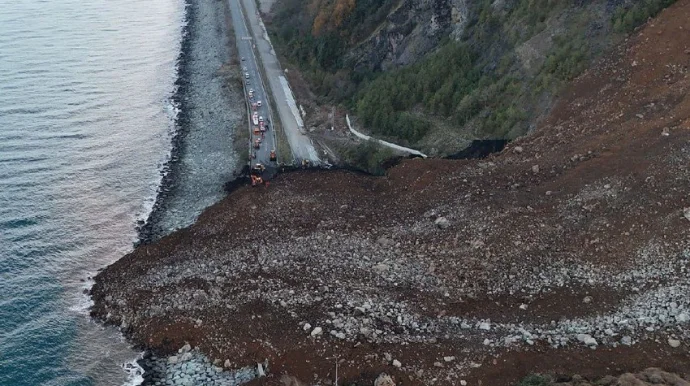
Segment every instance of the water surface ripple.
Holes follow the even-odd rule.
[[[61,385],[122,385],[127,379],[121,365],[136,356],[116,332],[92,322],[87,316],[88,298],[81,292],[90,285],[85,279],[130,250],[136,237],[135,223],[149,213],[160,178],[159,172],[169,153],[174,113],[170,103],[175,79],[175,62],[179,53],[184,6],[181,0],[92,0],[0,1],[0,385],[14,386]]]

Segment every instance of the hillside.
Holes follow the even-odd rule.
[[[437,0],[289,0],[276,2],[266,19],[274,44],[292,72],[293,87],[306,89],[298,95],[317,134],[330,127],[333,122],[322,117],[330,112],[329,105],[334,104],[356,116],[360,125],[377,136],[418,148],[431,155],[447,155],[458,151],[472,139],[516,138],[529,132],[549,110],[562,87],[588,67],[592,60],[623,40],[626,35],[674,0],[625,1],[601,0],[570,2],[547,0],[488,1]]]
[[[186,342],[230,368],[268,360],[275,378],[286,373],[308,382],[325,384],[334,378],[334,363],[338,359],[341,384],[370,385],[380,372],[391,373],[398,385],[458,385],[462,379],[471,385],[510,386],[529,373],[579,374],[589,379],[640,371],[653,365],[683,374],[690,366],[690,167],[690,38],[690,0],[679,0],[568,86],[553,109],[533,133],[512,143],[502,152],[484,160],[408,160],[390,169],[384,178],[339,171],[302,171],[279,175],[269,188],[242,187],[203,213],[196,224],[149,245],[143,245],[100,273],[93,288],[94,316],[121,327],[133,341],[160,354],[171,354]]]

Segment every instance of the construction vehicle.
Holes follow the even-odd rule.
[[[251,184],[252,186],[256,186],[262,184],[263,182],[263,180],[261,176],[257,176],[252,174],[251,176],[250,174],[251,180]]]
[[[256,135],[260,135],[261,133],[261,132],[259,128],[259,127],[254,126],[253,130],[253,134]]]
[[[262,173],[264,172],[265,168],[261,163],[258,163],[250,169],[251,186],[257,186],[265,183],[262,177]]]
[[[277,160],[276,152],[275,149],[272,149],[270,152],[270,161],[272,162],[276,162]]]

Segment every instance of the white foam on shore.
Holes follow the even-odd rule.
[[[140,386],[144,381],[143,375],[145,370],[136,362],[143,357],[143,353],[140,353],[137,358],[123,365],[123,369],[127,374],[127,379],[123,385],[124,386]]]

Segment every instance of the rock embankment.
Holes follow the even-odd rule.
[[[595,381],[589,381],[578,375],[571,377],[568,381],[554,382],[550,385],[557,386],[690,386],[690,376],[686,375],[684,378],[676,374],[669,373],[657,368],[649,368],[637,374],[630,373],[626,373],[618,377],[609,375],[601,378]]]
[[[268,188],[242,187],[203,213],[195,224],[149,245],[143,245],[96,276],[93,315],[122,329],[134,341],[161,355],[173,355],[187,342],[224,367],[237,368],[269,360],[273,372],[316,383],[334,380],[336,364],[341,382],[370,384],[384,371],[398,384],[413,385],[509,385],[530,372],[580,373],[588,379],[656,366],[677,372],[690,368],[690,226],[685,209],[690,207],[690,43],[677,32],[690,30],[690,1],[682,0],[574,83],[537,132],[508,146],[502,153],[480,161],[408,160],[389,170],[386,177],[378,178],[341,171],[325,172],[305,171],[279,175]]]
[[[196,349],[192,349],[189,344],[185,344],[176,354],[166,357],[158,357],[149,353],[140,362],[145,370],[143,386],[151,385],[156,386],[194,386],[198,385],[211,386],[232,386],[244,384],[255,378],[258,374],[256,369],[249,367],[237,370],[227,371],[219,361],[213,363],[205,356]]]

